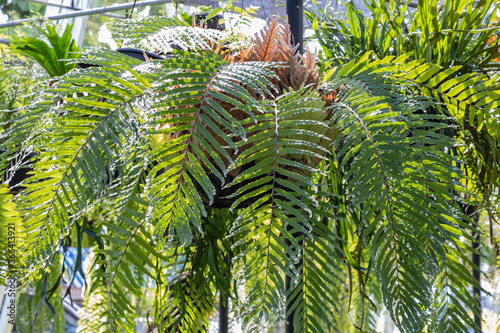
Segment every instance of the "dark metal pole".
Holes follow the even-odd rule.
[[[228,297],[226,296],[221,292],[219,298],[219,333],[228,333]]]
[[[219,293],[219,333],[229,333],[229,327],[228,329],[229,323],[229,299],[228,295],[221,290]],[[223,254],[223,255],[226,266],[225,266],[229,275],[231,268],[230,266],[231,261],[228,253]],[[227,278],[227,275],[224,276]]]
[[[286,0],[286,13],[290,26],[291,31],[293,38],[294,44],[300,44],[299,51],[302,55],[303,51],[303,34],[304,28],[303,21],[304,17],[303,12],[303,0]]]
[[[472,252],[472,262],[474,266],[472,270],[473,279],[477,282],[477,286],[473,286],[473,296],[475,299],[475,305],[476,311],[474,314],[474,322],[477,326],[474,331],[476,333],[482,333],[482,315],[481,302],[480,279],[480,243],[480,230],[479,221],[480,213],[477,207],[472,205],[463,205],[462,210],[468,217],[472,219],[472,225],[478,232],[472,232],[473,241],[472,244],[472,248],[478,253]]]
[[[477,281],[478,285],[473,287],[473,294],[476,299],[476,307],[477,313],[474,314],[474,321],[478,328],[474,331],[477,333],[482,333],[482,313],[481,302],[480,279],[480,270],[473,268],[473,278]],[[473,248],[477,253],[473,252],[472,257],[472,261],[474,265],[480,268],[480,233],[478,232],[473,234],[474,240],[473,245],[472,243]],[[475,210],[473,217],[473,219],[475,226],[479,231],[479,211]]]
[[[286,0],[286,12],[294,44],[299,44],[299,48],[298,50],[302,55],[303,51],[303,33],[304,29],[303,22],[303,0]],[[286,314],[285,333],[294,333],[295,330],[302,331],[300,328],[295,328],[293,322],[297,308],[292,311],[292,307],[295,302],[303,300],[303,292],[301,291],[296,292],[292,290],[291,281],[291,277],[286,274],[285,277],[285,288],[287,297],[286,304]],[[301,258],[294,266],[299,272],[301,279],[303,275],[301,268],[303,266],[303,261]],[[299,252],[302,248],[302,244],[303,240],[299,240]],[[291,231],[291,226],[287,224],[287,231]],[[294,237],[299,237],[299,234],[295,232]],[[286,240],[286,243],[289,247],[290,241]],[[301,280],[298,285],[302,288]],[[294,294],[296,296],[289,297]]]
[[[303,0],[286,0],[286,12],[294,44],[299,44],[299,48],[298,50],[302,55],[303,51],[303,33],[304,29],[303,22]],[[294,333],[295,330],[302,331],[300,328],[295,328],[293,321],[298,308],[292,309],[293,304],[299,301],[303,301],[303,292],[301,291],[296,292],[292,289],[291,282],[291,278],[287,273],[285,276],[285,288],[287,297],[286,304],[286,314],[285,333]],[[294,265],[297,270],[299,270],[300,278],[303,276],[303,272],[301,268],[303,267],[303,260],[301,259]],[[302,248],[302,244],[303,240],[299,240],[299,252]],[[291,232],[291,226],[287,224],[287,230]],[[295,233],[293,237],[300,237],[300,233]],[[299,288],[303,287],[301,281],[299,281]],[[287,239],[285,243],[289,246],[290,242]]]

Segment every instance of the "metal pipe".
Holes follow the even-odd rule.
[[[97,14],[101,14],[109,12],[116,11],[124,10],[132,8],[135,5],[132,3],[128,3],[122,4],[83,10],[71,13],[61,14],[43,18],[35,18],[23,19],[4,23],[0,25],[0,29],[5,28],[21,25],[28,22],[33,21],[43,21],[44,19],[53,20],[57,20],[61,19],[92,15]],[[158,5],[168,3],[177,2],[181,2],[184,0],[148,0],[144,1],[138,1],[136,4],[137,9],[142,6],[154,5]]]
[[[303,37],[304,27],[303,20],[304,22],[303,8],[304,10],[303,4],[303,0],[286,0],[286,15],[287,15],[294,44],[299,44],[299,51],[302,55],[303,51]]]
[[[54,7],[63,8],[73,10],[81,10],[83,9],[73,7],[73,6],[56,3],[51,3],[47,1],[39,0],[26,0],[27,2],[31,2]]]
[[[293,333],[296,331],[302,331],[302,327],[294,327],[294,318],[299,311],[298,308],[293,309],[293,305],[297,302],[304,302],[304,292],[299,288],[303,288],[302,282],[303,278],[303,258],[302,256],[294,266],[298,271],[301,279],[296,287],[300,290],[295,290],[289,275],[285,274],[286,307],[286,314],[285,333]],[[298,50],[302,55],[303,51],[304,16],[303,13],[303,0],[286,0],[286,12],[294,44],[299,44],[299,48]],[[296,238],[299,238],[298,242],[299,246],[298,252],[302,250],[303,236],[300,232],[296,232],[292,235]],[[290,225],[286,225],[287,231],[291,231],[293,229]],[[292,243],[287,239],[285,239],[285,242],[289,247]],[[289,253],[285,254],[289,259]]]
[[[31,2],[40,4],[48,6],[52,6],[71,10],[79,11],[83,10],[81,8],[77,8],[75,7],[62,4],[55,3],[51,3],[47,1],[39,0],[26,0],[27,2]],[[106,13],[102,14],[102,15],[115,18],[123,18],[121,19],[127,18],[123,15],[116,14],[110,13]]]
[[[219,300],[219,333],[227,333],[229,332],[228,328],[229,318],[229,310],[228,297],[224,295],[221,291],[220,293]]]

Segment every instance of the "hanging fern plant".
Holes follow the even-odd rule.
[[[175,26],[175,22],[165,22],[165,28],[157,28],[157,19],[129,20],[123,28],[141,38],[182,46],[165,60],[141,61],[103,49],[87,50],[79,61],[98,66],[74,70],[56,78],[37,103],[25,107],[18,118],[11,120],[1,149],[37,154],[34,171],[15,200],[27,235],[22,244],[26,252],[19,277],[24,286],[42,276],[64,243],[79,244],[86,233],[94,242],[94,259],[87,276],[85,312],[79,326],[79,332],[134,332],[137,318],[150,318],[149,329],[172,332],[207,331],[218,293],[229,298],[231,310],[250,333],[284,319],[286,307],[294,309],[296,331],[321,332],[337,330],[339,312],[345,302],[344,287],[360,305],[350,320],[352,327],[369,328],[371,315],[382,301],[399,328],[406,332],[422,332],[437,317],[443,330],[464,331],[475,324],[463,314],[473,309],[473,298],[465,292],[475,281],[459,277],[469,263],[468,248],[461,243],[471,240],[467,218],[450,201],[460,192],[466,192],[458,159],[446,154],[457,143],[442,130],[450,127],[442,116],[426,113],[427,105],[437,102],[419,87],[439,84],[428,79],[442,69],[432,64],[407,62],[407,56],[377,60],[369,54],[319,77],[311,52],[301,56],[291,42],[288,27],[273,19],[247,46],[232,48],[225,38],[219,44],[210,30]],[[497,106],[479,102],[477,113],[493,115]],[[482,97],[474,88],[486,84],[478,75],[466,92]],[[98,222],[88,219],[89,212],[107,206]],[[463,90],[460,76],[441,84]],[[301,298],[285,290],[285,276],[290,277],[292,290],[301,292]],[[185,42],[177,43],[169,28],[190,33],[176,35]],[[46,285],[41,296],[52,302]],[[5,166],[12,155],[3,155]]]

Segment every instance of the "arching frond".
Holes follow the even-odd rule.
[[[457,144],[448,136],[441,134],[448,126],[443,115],[425,114],[426,100],[400,89],[393,80],[388,80],[386,74],[377,75],[374,66],[384,66],[384,61],[370,65],[358,66],[349,65],[339,72],[348,77],[340,80],[344,86],[339,95],[343,96],[334,104],[333,120],[347,134],[337,143],[339,167],[345,171],[345,192],[347,204],[362,215],[359,228],[364,228],[363,241],[371,240],[374,269],[381,284],[385,303],[396,323],[406,331],[422,331],[426,325],[435,275],[440,271],[440,263],[449,260],[446,253],[460,251],[460,237],[470,238],[465,231],[475,230],[464,222],[468,219],[450,201],[461,200],[455,193],[463,193],[468,191],[459,181],[463,175],[460,168],[461,162],[446,153]],[[460,255],[460,261],[453,262],[464,271],[470,260]],[[393,84],[390,94],[380,94],[378,89],[386,88]],[[462,321],[454,312],[452,321]],[[423,71],[429,66],[423,65],[419,70]],[[380,86],[378,80],[383,80],[384,84]],[[425,248],[420,244],[429,244]],[[464,308],[472,304],[471,300]]]
[[[227,31],[221,31],[213,29],[206,29],[198,27],[172,27],[172,28],[161,30],[153,34],[146,37],[140,41],[142,46],[147,49],[159,51],[163,54],[171,53],[175,49],[189,50],[206,49],[212,49],[214,45],[222,44],[230,39],[231,33]]]
[[[246,249],[239,255],[245,259],[245,264],[238,275],[241,279],[248,280],[250,284],[246,298],[239,308],[249,330],[255,330],[260,326],[284,318],[285,299],[283,273],[293,276],[294,285],[299,285],[300,273],[292,266],[304,255],[302,245],[304,236],[313,238],[313,228],[311,224],[312,208],[317,205],[317,201],[309,191],[301,189],[301,186],[317,186],[304,176],[315,170],[316,164],[307,165],[297,162],[316,158],[323,159],[321,153],[327,150],[316,142],[329,139],[324,134],[330,129],[318,119],[326,118],[326,111],[313,106],[315,102],[323,103],[319,100],[305,95],[304,89],[281,96],[275,102],[263,101],[264,112],[256,117],[257,122],[248,127],[247,132],[256,134],[249,137],[245,143],[253,145],[239,155],[232,168],[243,167],[241,171],[228,187],[238,187],[232,196],[237,198],[232,207],[246,206],[236,219],[230,235],[242,237],[238,244]],[[296,234],[302,235],[296,238]]]
[[[496,110],[500,107],[500,91],[498,83],[498,77],[477,73],[471,73],[460,76],[461,66],[456,66],[445,70],[436,65],[426,64],[422,61],[415,61],[407,65],[407,72],[394,73],[396,76],[415,85],[428,96],[432,97],[437,102],[435,106],[444,115],[453,117],[458,124],[470,134],[470,140],[467,135],[462,135],[467,143],[472,144],[481,155],[483,161],[479,167],[470,162],[468,167],[474,171],[482,184],[498,184],[499,163],[498,158],[499,151],[496,143],[499,139],[500,121]]]
[[[339,255],[342,251],[339,245],[341,241],[338,236],[335,225],[338,220],[335,207],[323,203],[321,208],[315,209],[315,215],[311,220],[313,237],[304,237],[303,244],[303,254],[302,261],[303,265],[300,269],[303,274],[303,278],[298,277],[298,283],[292,291],[303,290],[304,295],[303,299],[295,299],[297,312],[294,326],[303,328],[302,332],[321,331],[327,332],[334,331],[342,331],[337,319],[346,317],[346,312],[342,311],[342,300],[347,299],[343,288],[346,277],[344,267]],[[320,192],[319,196],[329,194]]]
[[[124,158],[120,149],[127,145],[127,141],[139,136],[140,123],[134,113],[133,103],[148,103],[147,97],[141,88],[129,83],[129,88],[121,87],[116,89],[136,88],[127,91],[129,95],[110,102],[102,102],[83,97],[78,98],[66,97],[66,102],[52,111],[53,126],[45,139],[50,142],[39,154],[39,159],[34,168],[42,178],[35,176],[30,178],[26,185],[27,189],[19,196],[20,210],[25,219],[25,224],[30,237],[26,240],[33,251],[45,259],[36,261],[41,264],[57,251],[62,239],[68,234],[72,224],[89,208],[89,202],[95,204],[107,193],[108,185],[113,182],[116,173],[120,173],[121,164]],[[103,90],[112,87],[112,84],[98,87]],[[72,136],[68,138],[65,134],[70,127]],[[88,106],[88,113],[84,113],[83,105]]]
[[[155,133],[166,137],[166,142],[153,150],[150,158],[159,162],[148,175],[148,182],[152,188],[148,192],[154,218],[158,219],[156,234],[162,236],[168,230],[170,237],[175,235],[180,238],[182,243],[189,244],[192,238],[191,227],[201,232],[201,217],[206,215],[204,204],[212,205],[219,189],[215,187],[208,174],[216,178],[224,186],[227,167],[239,153],[235,142],[245,138],[246,134],[238,120],[243,116],[255,119],[261,107],[248,91],[238,84],[243,77],[248,85],[256,87],[258,93],[262,95],[269,93],[266,87],[271,86],[267,78],[272,75],[267,63],[231,64],[216,55],[183,53],[179,52],[177,57],[162,64],[172,73],[164,77],[159,88],[165,89],[165,93],[160,93],[160,101],[152,107],[152,114],[155,118]],[[228,104],[231,114],[220,106],[221,101]],[[202,201],[202,193],[207,202]]]

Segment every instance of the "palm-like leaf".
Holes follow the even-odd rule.
[[[471,240],[466,231],[474,231],[454,202],[465,202],[459,195],[467,192],[459,156],[450,154],[457,142],[447,133],[453,129],[445,115],[426,112],[435,95],[422,93],[422,87],[439,92],[443,101],[457,106],[456,114],[468,99],[450,102],[455,93],[463,93],[462,83],[478,90],[484,83],[484,77],[452,77],[445,83],[428,81],[442,69],[419,62],[406,64],[407,56],[372,61],[371,54],[331,71],[320,86],[312,56],[298,57],[285,30],[272,21],[264,34],[239,55],[229,54],[209,40],[204,50],[176,51],[169,59],[144,63],[102,49],[88,52],[84,61],[98,66],[62,75],[38,102],[26,108],[12,124],[3,147],[10,152],[21,149],[14,161],[30,151],[38,154],[33,173],[16,199],[28,234],[25,245],[30,248],[24,280],[36,277],[32,272],[48,265],[75,228],[78,232],[78,245],[84,232],[97,242],[88,293],[100,296],[85,307],[89,310],[80,331],[133,331],[135,317],[150,315],[136,312],[134,306],[140,303],[154,311],[155,326],[165,331],[205,331],[218,292],[231,297],[248,330],[256,330],[286,317],[286,307],[295,313],[294,322],[299,331],[335,331],[343,299],[344,278],[355,271],[361,284],[357,292],[351,287],[354,303],[361,306],[353,321],[362,328],[370,327],[369,294],[379,284],[384,303],[398,326],[406,332],[421,332],[438,317],[442,328],[463,331],[473,324],[462,316],[473,307],[473,297],[464,294],[457,302],[458,292],[465,290],[475,281],[458,278],[470,263],[465,255],[471,250],[461,244],[461,239]],[[112,204],[103,222],[89,223],[85,215],[104,201]],[[474,93],[475,115],[493,118],[494,105],[484,109],[488,96]],[[235,213],[226,224],[214,217],[216,203],[224,199]],[[238,284],[244,285],[245,297],[239,300],[235,291]],[[285,274],[291,278],[292,289],[285,291]],[[149,301],[143,296],[147,290],[155,295]]]
[[[346,109],[346,112],[334,112],[334,121],[340,122],[349,134],[343,137],[342,148],[337,154],[340,168],[344,170],[346,203],[361,214],[360,228],[366,231],[358,236],[364,241],[371,239],[374,268],[382,287],[386,305],[396,322],[408,331],[418,331],[424,328],[427,321],[426,316],[435,275],[443,262],[445,266],[440,269],[447,270],[448,251],[461,253],[459,236],[471,239],[464,230],[472,228],[462,222],[465,218],[458,208],[454,208],[446,202],[459,199],[454,194],[468,192],[459,182],[461,162],[450,157],[445,151],[455,146],[452,139],[439,133],[448,126],[442,116],[422,113],[428,104],[418,96],[412,95],[410,101],[403,89],[398,96],[398,89],[391,88],[391,94],[379,95],[378,91],[389,88],[393,83],[390,72],[379,75],[370,66],[381,66],[376,62],[364,67],[348,65],[337,72],[352,78],[343,80],[345,92],[339,92],[343,97],[335,107]],[[455,260],[450,263],[464,272],[468,261],[464,255],[460,255],[460,261]],[[415,73],[400,66],[400,76],[410,80]],[[420,75],[425,76],[434,70],[425,65],[416,68]],[[445,310],[455,324],[462,321],[456,312]],[[459,303],[451,302],[440,309],[462,307]],[[457,290],[463,289],[464,280],[455,279],[452,283],[458,283]],[[423,248],[420,244],[428,244],[428,248]],[[453,250],[443,244],[451,244]],[[475,283],[470,279],[465,283]],[[386,59],[380,62],[383,67]],[[461,308],[462,314],[467,311]],[[466,306],[471,306],[470,300]]]

